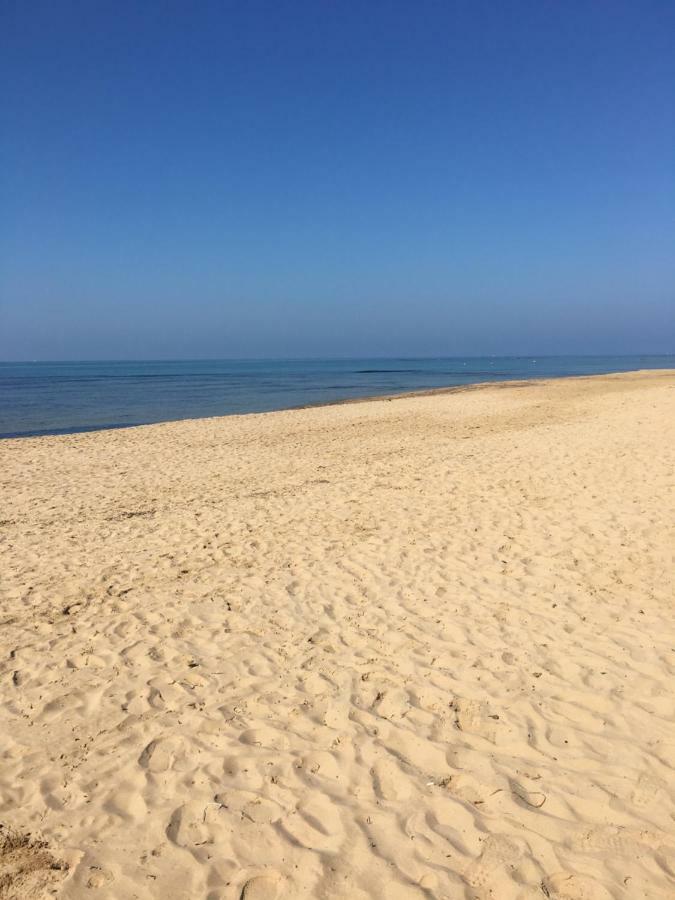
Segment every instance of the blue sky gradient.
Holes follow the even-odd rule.
[[[4,3],[0,59],[2,146],[0,153],[0,359],[81,359],[675,352],[675,3],[641,2],[345,2],[47,2]]]

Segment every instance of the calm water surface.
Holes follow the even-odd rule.
[[[250,360],[103,362],[0,363],[0,438],[67,433],[192,418],[267,411],[367,396],[492,381],[605,373],[648,368],[674,368],[675,356],[593,357],[516,357],[266,361]]]

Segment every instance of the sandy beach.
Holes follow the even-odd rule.
[[[188,421],[106,432],[0,442],[0,642],[0,897],[195,900],[429,900],[613,900],[675,897],[675,507],[675,371],[654,371],[588,378],[482,386],[477,389],[257,415]]]

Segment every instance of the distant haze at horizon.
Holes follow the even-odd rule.
[[[232,363],[257,362],[265,363],[342,362],[358,362],[372,360],[386,362],[391,360],[428,361],[438,361],[499,359],[546,360],[577,358],[577,359],[594,359],[599,357],[625,360],[649,358],[658,358],[671,361],[675,367],[675,351],[665,351],[656,354],[650,351],[609,354],[587,353],[576,354],[524,352],[510,354],[504,353],[472,354],[409,354],[307,355],[276,356],[272,355],[248,356],[201,356],[91,357],[87,359],[78,357],[44,358],[12,358],[0,359],[0,365],[23,365],[40,364],[59,365],[82,364],[108,364],[121,363],[130,365],[148,363],[156,364],[165,363]]]
[[[36,3],[4,11],[1,61],[3,145],[0,161],[0,360],[269,359],[664,354],[675,352],[675,7],[664,3],[560,4],[527,0],[516,8],[507,4],[380,3],[327,5],[305,2],[189,5]]]

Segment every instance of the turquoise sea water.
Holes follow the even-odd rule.
[[[675,368],[675,355],[663,356],[598,357],[498,357],[399,359],[307,360],[211,360],[185,361],[0,363],[0,438],[68,433],[182,419],[268,411],[367,396],[492,381],[594,374],[649,368]]]

